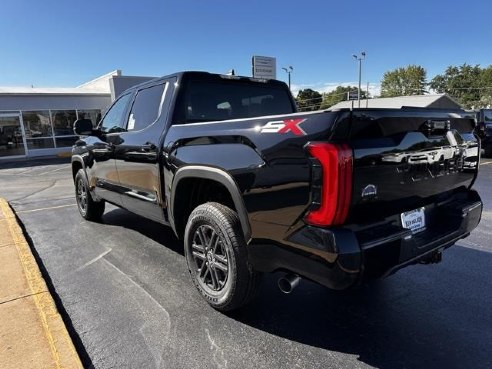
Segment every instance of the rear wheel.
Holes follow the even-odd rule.
[[[76,200],[79,212],[84,219],[91,221],[96,221],[100,220],[103,213],[105,209],[105,201],[99,201],[97,202],[93,200],[89,190],[88,182],[84,171],[81,168],[77,173],[75,177],[75,192]]]
[[[254,296],[259,287],[260,279],[260,274],[254,271],[248,261],[246,251],[246,245],[239,220],[237,214],[229,208],[219,203],[210,202],[199,206],[192,211],[185,230],[185,253],[188,266],[193,282],[201,294],[210,305],[219,311],[228,311],[239,308],[249,302]]]

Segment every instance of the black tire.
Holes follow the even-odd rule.
[[[105,201],[94,201],[90,193],[87,178],[82,168],[77,173],[74,180],[75,182],[75,195],[78,209],[81,216],[85,219],[91,221],[99,221],[104,213],[105,207]]]
[[[209,202],[196,207],[189,217],[185,230],[184,245],[186,259],[192,280],[198,290],[207,302],[214,308],[220,311],[230,311],[238,308],[246,304],[255,296],[260,284],[261,274],[254,271],[248,261],[246,246],[239,218],[233,210],[219,203]]]

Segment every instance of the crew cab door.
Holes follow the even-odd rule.
[[[159,167],[160,138],[165,130],[170,104],[176,78],[161,80],[137,90],[130,108],[124,131],[118,133],[118,142],[115,148],[115,156],[124,207],[136,213],[160,222],[164,221],[165,198],[161,197],[161,184],[163,180]]]
[[[87,168],[87,172],[90,185],[94,186],[96,195],[118,205],[122,205],[122,200],[119,189],[119,179],[115,163],[114,150],[118,144],[120,139],[119,134],[123,129],[126,119],[128,109],[128,105],[131,100],[132,93],[127,93],[118,98],[109,109],[101,121],[99,125],[102,134],[98,137],[92,137],[89,147],[90,154],[92,155],[92,166]]]

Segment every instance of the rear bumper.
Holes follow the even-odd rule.
[[[480,222],[483,205],[477,191],[466,191],[455,195],[444,203],[426,206],[425,213],[428,220],[426,230],[415,234],[401,227],[400,214],[395,215],[375,224],[332,229],[304,226],[292,234],[283,243],[253,242],[249,247],[249,255],[251,263],[256,270],[268,272],[279,270],[291,272],[330,288],[338,290],[348,289],[366,279],[387,276],[406,266],[417,263],[430,257],[438,251],[442,251],[468,235]]]

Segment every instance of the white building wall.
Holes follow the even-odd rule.
[[[115,70],[113,71],[108,73],[102,76],[98,77],[79,86],[76,88],[82,89],[97,90],[101,92],[109,92],[109,83],[110,79],[117,76],[121,76],[121,70]]]
[[[28,128],[23,129],[22,137],[26,144],[26,157],[53,155],[70,152],[71,147],[67,147],[69,141],[58,143],[60,139],[75,137],[71,132],[61,133],[66,129],[60,129],[60,125],[55,127],[53,113],[63,111],[77,111],[76,115],[79,116],[80,112],[86,111],[100,111],[103,115],[116,96],[125,89],[153,78],[154,77],[121,76],[121,70],[116,70],[74,88],[4,87],[0,87],[0,116],[9,116],[10,113],[20,115],[21,127],[27,126],[23,120],[26,115],[21,112],[34,112],[38,115],[44,114],[51,123],[51,133],[44,132],[45,136],[35,138],[32,134],[33,130]],[[53,139],[53,147],[41,147],[33,148],[32,143],[36,140],[47,139]],[[0,156],[0,161],[8,159],[7,152]],[[7,145],[2,141],[1,150]],[[76,114],[72,113],[72,117]]]
[[[0,94],[0,111],[39,110],[52,110],[95,109],[105,110],[111,102],[111,95],[109,94],[91,95],[37,95],[20,95]]]

